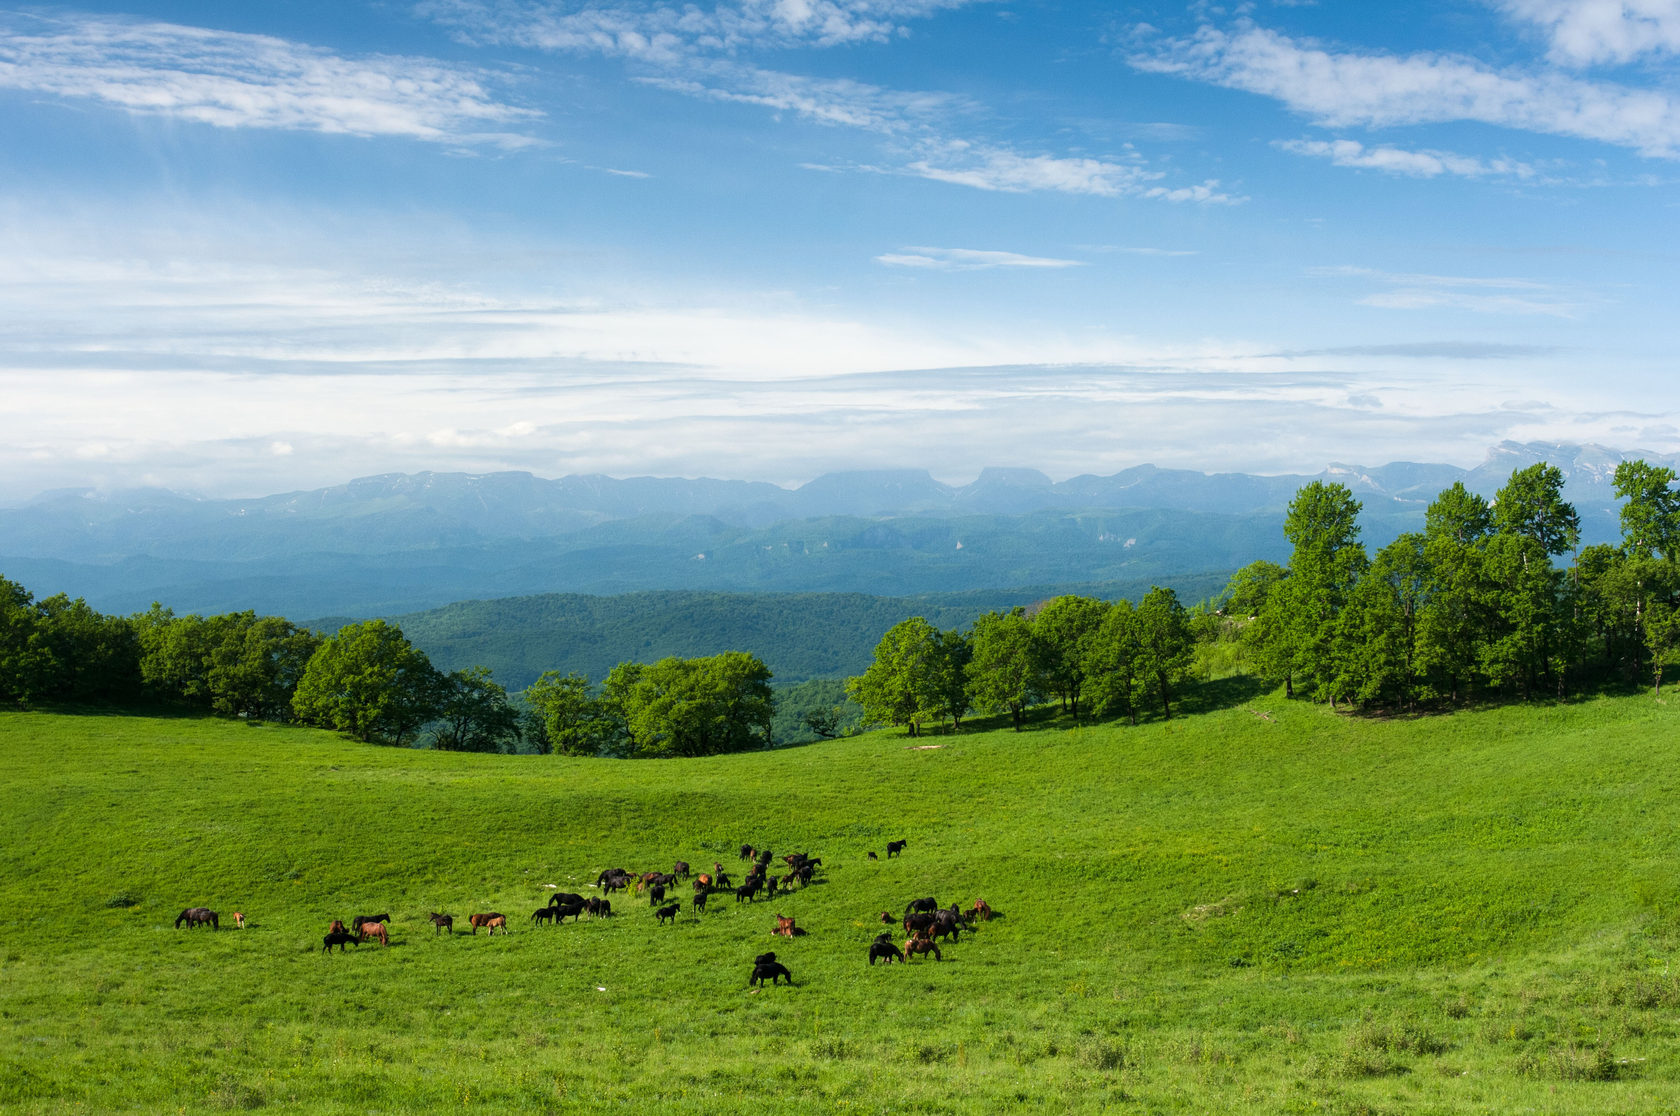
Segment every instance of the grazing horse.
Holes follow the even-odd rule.
[[[494,912],[487,913],[474,913],[468,917],[474,936],[478,928],[488,925],[492,919],[502,920],[505,927],[505,919],[502,914]]]
[[[900,920],[890,912],[882,911],[879,917],[879,921],[883,924],[890,925]]]
[[[429,913],[429,920],[435,925],[434,936],[446,928],[453,935],[453,917],[447,914],[435,913]]]
[[[245,916],[240,912],[236,911],[233,915],[236,927],[242,930],[245,928]]]
[[[328,928],[328,933],[343,933],[347,932],[344,923],[338,919],[333,919]]]
[[[362,923],[359,930],[361,940],[377,939],[384,947],[389,945],[388,933],[384,923],[370,920]]]
[[[690,866],[688,862],[679,860],[674,865],[670,875],[677,878],[685,879],[689,877],[690,873]]]
[[[665,885],[661,883],[655,883],[649,888],[650,902],[652,904],[663,903],[665,896]]]
[[[596,917],[610,917],[612,913],[610,900],[598,897],[589,897],[582,902],[584,910]]]
[[[557,923],[563,922],[565,918],[570,917],[576,922],[580,920],[585,907],[584,903],[578,902],[555,908],[548,908]]]
[[[867,858],[872,861],[877,861],[880,859],[874,851],[869,851],[867,854]]]
[[[775,954],[765,954],[756,961],[749,980],[749,986],[760,985],[767,979],[774,985],[779,980],[785,978],[788,984],[792,985],[791,972],[787,967],[774,959]]]
[[[791,938],[806,935],[807,931],[796,926],[794,918],[778,915],[776,917],[776,925],[772,932],[773,934]]]
[[[548,906],[559,906],[584,902],[585,898],[579,894],[573,893],[555,892],[548,900]]]
[[[911,901],[907,906],[906,911],[907,915],[913,912],[932,912],[938,909],[938,903],[934,897],[926,897]]]
[[[555,916],[556,908],[547,906],[533,912],[532,919],[534,923],[547,922],[555,921]]]
[[[705,910],[709,892],[697,891],[692,900],[692,907],[697,912],[702,912]]]
[[[911,912],[904,917],[902,925],[906,933],[919,934],[931,930],[937,920],[937,916],[932,912]]]
[[[886,846],[887,857],[890,859],[896,856],[904,850],[907,846],[907,840],[897,840],[895,841],[889,841]]]
[[[659,908],[655,911],[656,917],[656,922],[663,922],[670,921],[673,926],[680,909],[680,903],[672,903]]]
[[[883,960],[890,965],[893,961],[904,962],[905,958],[901,950],[890,941],[891,935],[886,932],[876,937],[870,946],[868,951],[869,963],[872,967],[879,960]]]
[[[340,929],[328,933],[323,939],[323,952],[330,952],[333,946],[337,946],[340,952],[344,952],[344,947],[348,944],[360,944],[360,937]]]
[[[391,920],[391,916],[387,912],[373,915],[357,916],[352,920],[351,927],[352,931],[359,931],[362,925],[370,922],[387,923]]]
[[[694,877],[693,888],[696,893],[702,893],[710,889],[713,881],[712,875],[707,873],[700,873]]]
[[[995,913],[985,900],[977,898],[974,902],[971,912],[971,918],[976,918],[982,921],[990,921]]]
[[[740,847],[739,854],[739,859],[744,860],[751,860],[755,855],[754,845],[744,844]]]
[[[904,952],[907,960],[912,956],[923,954],[932,953],[936,961],[943,960],[938,947],[930,937],[918,935],[907,940],[904,946]]]
[[[496,914],[489,917],[485,924],[491,936],[499,929],[505,934],[509,933],[505,916]]]
[[[208,924],[214,929],[219,929],[219,920],[216,912],[204,907],[184,909],[174,922],[177,929],[185,922],[188,928],[192,928],[198,925]]]

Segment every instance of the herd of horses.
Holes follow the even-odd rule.
[[[633,872],[618,867],[602,870],[594,884],[604,893],[595,897],[558,891],[530,915],[533,924],[556,924],[588,914],[593,918],[612,918],[612,892],[646,893],[657,923],[674,925],[681,910],[681,899],[666,903],[667,891],[683,880],[692,880],[691,908],[698,917],[706,911],[709,897],[721,892],[732,894],[737,904],[812,885],[822,867],[822,859],[802,852],[780,857],[785,869],[772,871],[775,860],[770,850],[743,844],[739,859],[751,862],[738,886],[718,861],[710,872],[693,873],[687,861],[677,861],[670,872]],[[989,921],[996,912],[981,898],[965,911],[956,903],[943,909],[932,896],[911,900],[901,918],[885,911],[879,917],[885,924],[901,923],[907,938],[900,948],[890,930],[880,933],[868,947],[868,964],[900,962],[929,954],[942,961],[939,941],[955,942],[978,921]],[[322,953],[372,941],[389,946],[389,912],[354,917],[348,926],[340,919],[332,919],[323,938]],[[772,952],[756,956],[748,986],[792,982],[792,972]],[[474,936],[481,927],[491,936],[510,933],[507,915],[493,911],[470,914],[467,921]],[[180,912],[175,926],[219,928],[219,915],[206,907],[193,907]],[[792,918],[777,914],[772,934],[792,938],[807,934]],[[428,913],[435,933],[454,933],[454,916],[441,912]],[[885,845],[889,860],[907,849],[907,840],[894,840]],[[235,923],[243,929],[243,914],[234,913]],[[880,859],[870,850],[869,860]]]

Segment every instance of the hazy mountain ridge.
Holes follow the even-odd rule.
[[[240,500],[202,499],[157,489],[52,492],[0,512],[0,572],[42,594],[65,590],[111,612],[142,609],[154,598],[187,612],[252,608],[297,616],[402,614],[459,600],[553,592],[608,594],[665,589],[741,592],[855,592],[895,595],[1068,583],[1134,582],[1285,558],[1281,513],[1300,486],[1318,478],[1344,483],[1364,502],[1365,540],[1372,549],[1421,524],[1426,503],[1457,479],[1491,496],[1517,468],[1546,459],[1564,470],[1588,542],[1614,539],[1618,532],[1611,476],[1618,461],[1635,457],[1679,467],[1680,458],[1583,446],[1504,443],[1474,469],[1403,461],[1372,468],[1335,464],[1316,476],[1217,474],[1139,466],[1105,477],[1085,475],[1056,483],[1034,469],[989,468],[968,485],[946,486],[921,469],[829,473],[793,490],[761,482],[584,476],[546,480],[527,473],[382,475],[324,489]]]

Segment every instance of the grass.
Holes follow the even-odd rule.
[[[1550,1113],[1669,1112],[1680,1108],[1680,909],[1673,816],[1679,720],[1671,707],[1633,696],[1418,719],[1352,720],[1226,679],[1190,695],[1196,713],[1166,722],[1075,727],[1062,720],[922,740],[878,734],[764,754],[641,763],[381,750],[306,730],[208,720],[0,714],[0,1109],[24,1112],[239,1109],[393,1113],[473,1102],[495,1112],[657,1107],[670,1111]],[[603,867],[727,866],[744,841],[823,856],[827,876],[807,891],[750,907],[721,896],[705,915],[657,927],[646,901],[615,899],[616,919],[535,929],[528,918],[554,885],[581,892]],[[864,958],[879,915],[926,894],[948,903],[983,897],[1003,914],[930,961],[870,968]],[[389,909],[394,944],[321,955],[327,921]],[[510,914],[513,935],[433,937],[425,912]],[[748,991],[752,955],[773,948],[795,973],[795,987]],[[180,909],[201,903],[222,912],[222,932],[174,930]],[[777,911],[811,931],[791,942],[768,935]],[[866,860],[895,837],[910,841],[901,858]],[[226,930],[237,908],[250,928]]]

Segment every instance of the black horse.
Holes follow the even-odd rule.
[[[217,913],[207,908],[198,907],[183,910],[175,921],[175,927],[180,929],[184,921],[189,929],[198,925],[208,924],[214,929],[219,929],[219,921]]]

